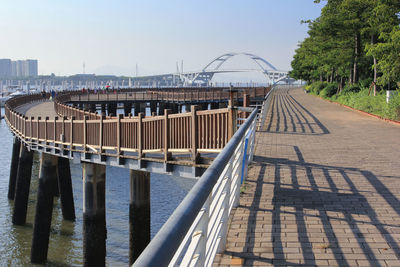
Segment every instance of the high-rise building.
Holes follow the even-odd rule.
[[[29,77],[29,76],[33,77],[38,76],[38,61],[33,59],[23,60],[12,61],[9,59],[0,59],[0,77]]]
[[[28,67],[27,65],[28,71],[28,76],[38,76],[38,61],[36,60],[29,59],[27,60],[26,60]]]
[[[11,60],[9,59],[0,59],[0,77],[7,77],[11,76]]]

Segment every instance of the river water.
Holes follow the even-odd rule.
[[[12,221],[13,201],[8,200],[7,195],[12,144],[13,138],[4,120],[1,120],[0,125],[0,250],[0,266],[43,266],[30,264],[30,254],[35,210],[39,168],[38,160],[40,156],[35,153],[28,208],[27,221],[26,226],[13,226]],[[106,186],[107,255],[107,266],[128,266],[129,240],[129,170],[115,167],[107,167]],[[60,206],[59,199],[55,197],[49,246],[48,261],[45,266],[82,266],[82,246],[82,170],[80,164],[75,164],[71,162],[71,169],[76,215],[76,222],[63,221]],[[151,173],[151,236],[155,235],[197,180]],[[4,116],[4,108],[1,112]]]

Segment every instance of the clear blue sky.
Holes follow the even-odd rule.
[[[47,74],[68,75],[82,72],[83,61],[86,65],[86,73],[126,75],[134,76],[137,63],[140,75],[173,72],[177,61],[184,60],[184,70],[199,70],[215,57],[227,52],[249,52],[265,58],[279,69],[288,70],[298,42],[305,38],[308,26],[299,24],[301,19],[313,19],[320,15],[321,4],[314,4],[312,0],[206,0],[202,1],[180,0],[161,1],[149,0],[145,1],[65,0],[2,0],[0,12],[0,58],[22,59],[31,58],[39,60],[39,74]]]

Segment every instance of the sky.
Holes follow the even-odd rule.
[[[2,0],[0,11],[0,58],[21,59],[38,59],[39,74],[70,75],[83,72],[83,64],[85,64],[85,73],[106,74],[136,76],[136,64],[139,75],[144,75],[176,72],[176,62],[183,61],[184,71],[195,71],[200,70],[216,57],[228,52],[248,52],[262,57],[280,70],[290,70],[290,63],[299,42],[307,36],[307,24],[300,24],[300,20],[313,19],[319,16],[322,4],[313,4],[313,0],[205,0],[201,1],[185,0],[158,1],[154,0],[139,1],[105,0],[34,0]],[[228,69],[230,64],[246,68],[253,68],[251,60],[238,57],[226,63]]]

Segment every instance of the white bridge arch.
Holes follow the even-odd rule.
[[[184,73],[179,73],[179,78],[183,81],[185,85],[209,85],[215,73],[220,73],[243,72],[261,72],[266,78],[267,83],[274,84],[280,81],[284,80],[288,78],[288,71],[280,71],[269,62],[262,58],[253,54],[247,53],[226,53],[214,59],[209,63],[200,71],[196,72]],[[233,57],[237,56],[239,55],[243,55],[247,57],[256,63],[258,67],[257,69],[224,69],[220,68],[224,63]]]

